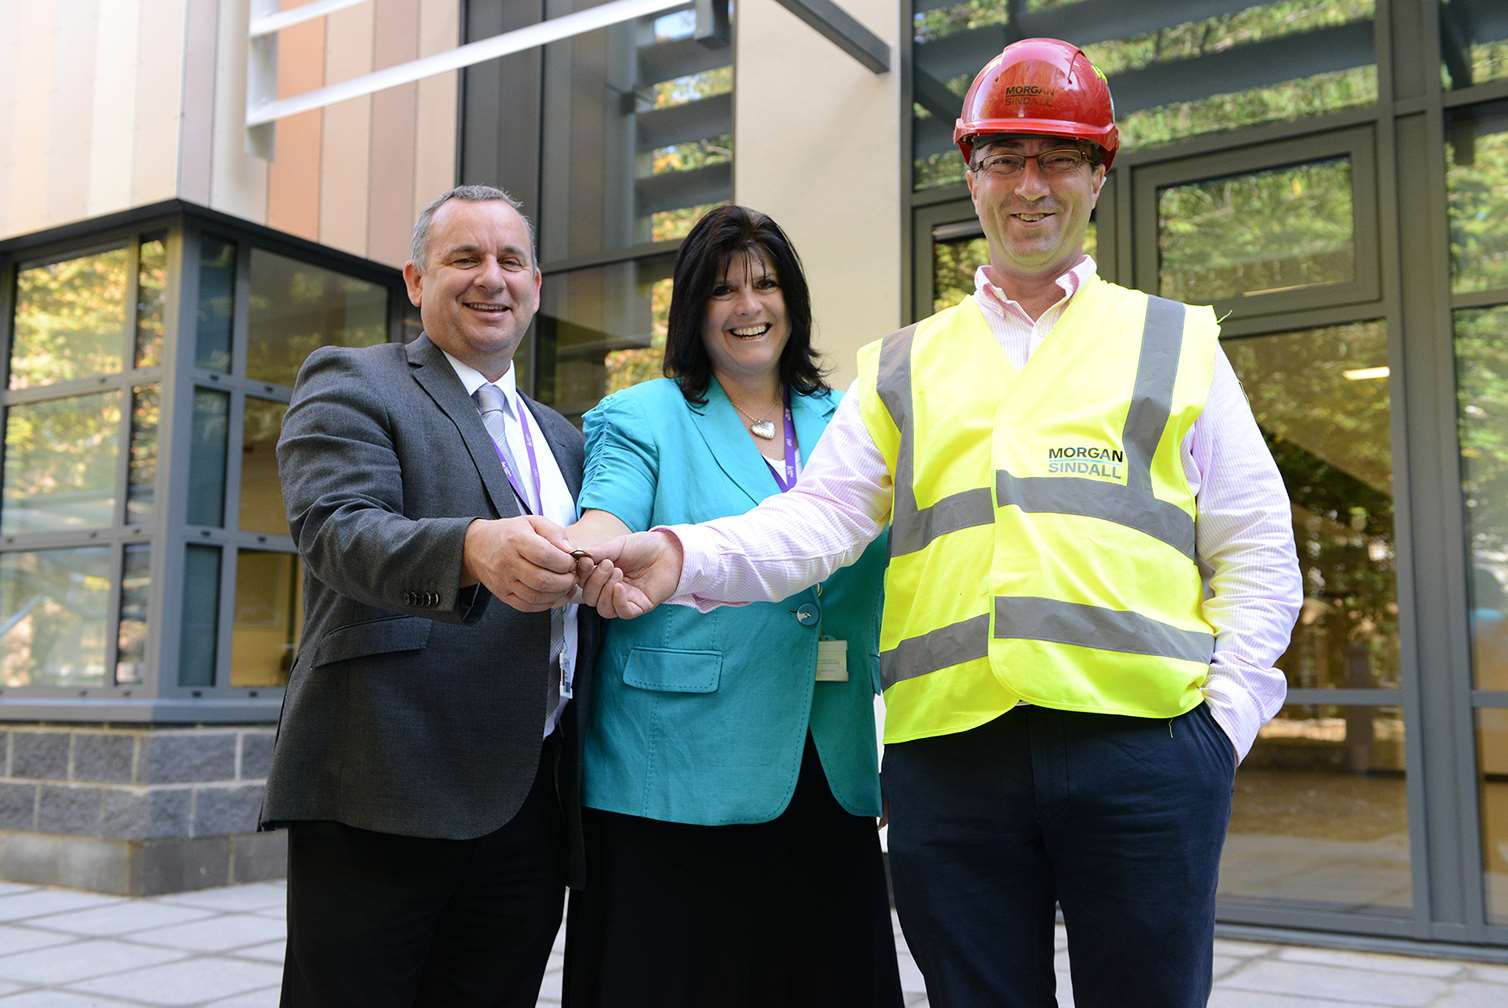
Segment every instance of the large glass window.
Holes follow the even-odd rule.
[[[16,389],[116,372],[122,369],[130,254],[124,247],[19,270],[17,274],[13,345],[11,351],[9,388]]]
[[[1442,80],[1447,89],[1460,89],[1508,77],[1508,10],[1500,0],[1440,0],[1439,17]]]
[[[379,285],[253,247],[250,262],[250,297],[246,376],[251,379],[291,387],[304,358],[317,347],[331,345],[354,347],[373,345],[387,340],[387,289]]]
[[[160,413],[160,389],[154,385],[137,387],[132,390],[132,405],[127,498],[126,523],[133,524],[144,522],[150,519],[154,511]]]
[[[222,526],[224,513],[229,409],[230,397],[227,393],[197,387],[194,391],[191,453],[189,469],[188,522],[193,525]]]
[[[287,404],[247,397],[244,412],[240,498],[240,528],[247,531],[287,535],[289,530],[278,476],[275,449],[282,421],[287,409]]]
[[[1124,149],[1134,149],[1204,133],[1310,116],[1376,102],[1377,90],[1374,44],[1374,0],[1277,0],[1240,4],[1211,0],[1141,6],[1081,0],[1033,0],[1011,4],[981,0],[913,0],[914,187],[918,190],[962,181],[963,165],[950,135],[968,85],[977,71],[1012,39],[1045,36],[1074,40],[1109,78]]]
[[[148,611],[151,581],[150,574],[151,548],[149,544],[132,544],[125,547],[124,554],[123,577],[119,595],[120,610],[117,657],[114,682],[118,685],[138,684],[144,681],[149,628]]]
[[[1266,728],[1238,777],[1236,805],[1222,875],[1222,895],[1385,912],[1401,910],[1412,903],[1402,720],[1397,706],[1400,670],[1389,392],[1390,370],[1385,327],[1377,321],[1356,323],[1225,341],[1225,348],[1289,492],[1305,598],[1289,649],[1277,663],[1287,676],[1292,700]],[[1325,701],[1327,691],[1347,690],[1345,704]],[[1369,705],[1357,702],[1358,694],[1375,698]]]
[[[1488,919],[1495,924],[1508,925],[1508,709],[1502,707],[1477,711],[1477,739],[1480,765],[1479,778],[1483,857]]]
[[[11,405],[6,411],[3,494],[0,498],[0,533],[6,534],[102,527],[115,523],[117,464],[120,447],[121,391],[99,393]]]
[[[551,167],[543,175],[541,257],[547,263],[681,237],[706,208],[731,196],[733,48],[726,40],[695,38],[699,26],[691,3],[683,9],[648,16],[548,45],[545,51],[545,85],[544,162]],[[599,5],[603,0],[548,0],[546,15],[553,18]]]
[[[302,624],[301,566],[295,554],[242,550],[237,555],[235,609],[232,639],[230,685],[236,687],[266,687],[286,684],[298,646]]]
[[[1454,110],[1448,113],[1445,144],[1451,248],[1452,289],[1459,294],[1508,287],[1508,101]]]
[[[673,256],[656,256],[617,264],[550,275],[543,281],[541,309],[536,320],[533,360],[535,388],[539,397],[570,418],[577,418],[609,392],[660,376],[672,283]]]
[[[198,367],[226,372],[231,369],[231,347],[237,265],[237,244],[205,233],[200,237],[198,272],[198,299],[195,312],[195,362]]]
[[[165,240],[159,236],[141,241],[139,248],[136,330],[134,365],[137,369],[161,365],[165,335],[164,326],[166,303],[167,255]]]
[[[184,687],[208,687],[214,685],[217,661],[221,570],[221,549],[212,546],[190,545],[185,549],[183,599],[177,682]]]
[[[110,601],[110,549],[102,545],[76,548],[0,553],[0,684],[7,688],[28,687],[75,688],[105,685],[107,624]]]
[[[1287,291],[1313,285],[1351,281],[1356,273],[1350,158],[1344,157],[1166,187],[1158,191],[1159,292],[1165,297],[1196,303],[1209,303],[1237,296]]]

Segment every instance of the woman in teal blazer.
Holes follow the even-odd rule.
[[[705,614],[677,605],[608,625],[595,673],[594,708],[586,714],[584,764],[588,882],[570,896],[565,1005],[673,1008],[828,1005],[893,1006],[902,1002],[875,818],[881,813],[874,717],[884,538],[820,586],[775,603],[723,608]],[[759,212],[726,205],[708,212],[687,235],[676,264],[665,363],[666,377],[609,396],[584,417],[588,456],[573,543],[584,546],[632,530],[739,514],[794,482],[802,457],[810,454],[837,406],[810,344],[810,299],[797,255],[779,226]]]

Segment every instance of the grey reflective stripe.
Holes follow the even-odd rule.
[[[1193,560],[1195,556],[1195,520],[1177,506],[1152,496],[1151,464],[1171,412],[1172,395],[1181,353],[1185,305],[1149,294],[1131,403],[1123,430],[1122,445],[1126,455],[1127,483],[1123,485],[1074,476],[1018,477],[1004,471],[997,472],[996,489],[999,506],[1015,505],[1025,512],[1070,514],[1097,518],[1136,529],[1171,546]]]
[[[896,648],[880,653],[881,679],[885,689],[897,682],[973,660],[988,657],[989,615],[981,615],[902,641]]]
[[[886,337],[881,346],[876,385],[878,394],[900,434],[893,485],[892,525],[888,550],[892,557],[917,552],[944,533],[993,523],[994,505],[988,487],[976,488],[951,495],[926,508],[919,508],[915,497],[914,426],[912,415],[911,351],[917,325],[913,324]]]
[[[1074,477],[1016,477],[1004,471],[997,471],[996,490],[1001,506],[1014,505],[1028,513],[1054,513],[1092,517],[1136,529],[1177,549],[1191,559],[1195,557],[1195,520],[1178,506],[1122,485]]]
[[[996,597],[994,638],[1037,640],[1204,663],[1209,663],[1213,653],[1214,637],[1206,632],[1187,631],[1135,613],[1035,597]]]

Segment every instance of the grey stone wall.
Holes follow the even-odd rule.
[[[70,885],[135,895],[276,877],[286,870],[283,834],[255,832],[275,732],[271,726],[159,727],[37,724],[0,726],[0,879]]]

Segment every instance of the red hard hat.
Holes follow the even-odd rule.
[[[1013,134],[1061,136],[1089,141],[1104,151],[1101,162],[1108,170],[1119,145],[1111,95],[1105,78],[1080,49],[1070,43],[1049,38],[1029,38],[1009,45],[977,74],[964,98],[962,112],[955,125],[954,138],[967,164],[971,158],[974,138],[984,135]]]

